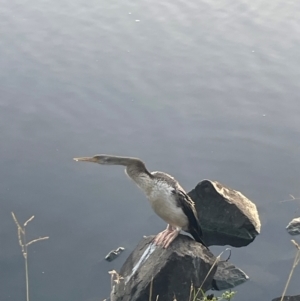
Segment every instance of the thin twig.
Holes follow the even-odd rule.
[[[28,223],[34,219],[34,215],[31,217],[24,223],[24,227],[26,227]]]
[[[300,200],[300,198],[299,197],[295,198],[293,195],[289,194],[289,197],[290,195],[291,199],[289,199],[281,201],[279,202],[282,203],[296,200]]]
[[[194,299],[195,301],[199,293],[202,289],[202,287],[210,274],[212,271],[214,267],[220,260],[223,253],[228,250],[230,251],[230,256],[231,254],[231,249],[229,248],[227,248],[219,254],[216,258],[213,264],[209,270],[202,283],[198,289],[196,295],[195,294]]]
[[[21,251],[24,258],[25,267],[25,271],[26,291],[26,301],[29,301],[29,285],[28,266],[28,251],[27,247],[35,242],[48,239],[50,237],[42,237],[32,240],[31,241],[27,243],[26,240],[26,233],[25,228],[29,222],[33,220],[34,216],[33,216],[27,220],[24,224],[23,229],[20,225],[14,213],[12,212],[11,212],[14,222],[16,223],[18,235],[18,241],[21,248]]]
[[[18,228],[18,230],[19,228],[24,235],[24,233],[22,227],[21,227],[16,218],[13,212],[11,212],[13,218]]]
[[[193,282],[191,282],[190,292],[189,297],[188,301],[189,300],[190,301],[191,300],[191,296],[193,291]]]
[[[295,240],[291,240],[291,242],[295,245],[298,250],[300,250],[300,246]]]
[[[42,237],[35,239],[27,243],[26,242],[26,246],[32,245],[31,244],[36,242],[39,241],[49,239],[49,237]]]
[[[149,301],[152,301],[152,297],[153,283],[153,276],[150,283]]]
[[[295,257],[292,268],[291,270],[287,281],[282,295],[280,301],[282,301],[285,295],[291,279],[295,268],[298,264],[300,260],[300,248],[299,244],[298,244],[293,240],[290,241],[296,246],[297,250],[298,249],[296,254]]]

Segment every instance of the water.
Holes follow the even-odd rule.
[[[33,1],[4,1],[0,10],[0,129],[1,133],[0,182],[1,199],[0,222],[0,301],[25,299],[23,260],[18,243],[16,228],[9,212],[14,211],[20,221],[36,215],[27,228],[29,239],[41,236],[50,236],[49,240],[31,245],[29,251],[31,301],[100,300],[108,296],[110,283],[107,271],[119,268],[143,235],[159,233],[166,225],[151,210],[144,196],[125,176],[121,167],[103,167],[71,161],[73,157],[105,153],[141,157],[150,170],[162,170],[174,175],[188,191],[204,178],[216,180],[242,192],[257,204],[262,222],[262,233],[250,246],[233,250],[231,259],[250,276],[249,282],[237,288],[239,301],[252,299],[269,300],[281,294],[296,252],[284,228],[291,219],[299,214],[297,202],[279,203],[290,195],[300,196],[300,138],[299,98],[300,62],[300,24],[300,4],[296,1],[171,1]],[[127,250],[113,263],[102,261],[106,254],[121,245]],[[297,270],[288,290],[289,294],[299,294],[299,272]],[[213,247],[212,251],[216,254],[225,248]]]

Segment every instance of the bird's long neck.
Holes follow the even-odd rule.
[[[152,175],[147,169],[145,165],[141,160],[137,158],[127,157],[119,157],[115,156],[117,157],[111,157],[110,164],[115,165],[121,165],[126,166],[125,172],[139,187],[147,193],[152,187]]]

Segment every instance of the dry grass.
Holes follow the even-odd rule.
[[[200,292],[202,296],[202,299],[205,295],[203,292],[202,288],[205,282],[215,266],[216,265],[218,264],[221,259],[221,255],[222,256],[224,252],[229,251],[227,250],[231,251],[230,248],[227,248],[219,254],[216,258],[213,264],[208,272],[206,276],[202,282],[199,288],[196,291],[193,287],[193,285],[192,284],[189,298],[189,301],[196,301],[200,299],[199,296]],[[193,293],[193,297],[192,295]]]
[[[18,239],[22,254],[23,254],[25,266],[25,271],[26,291],[26,301],[29,301],[29,286],[28,265],[28,246],[36,242],[47,239],[50,237],[40,237],[31,241],[27,242],[26,237],[26,227],[28,223],[34,219],[34,215],[26,221],[23,225],[23,227],[21,226],[13,212],[11,212],[14,221],[17,227]]]
[[[281,297],[281,301],[283,300],[286,294],[287,289],[291,280],[295,269],[298,264],[299,264],[300,260],[300,246],[295,240],[291,240],[291,241],[295,246],[297,250],[296,253],[292,267],[289,275]],[[294,197],[291,193],[290,195],[290,199],[285,200],[281,201],[281,203],[286,202],[292,201],[296,201],[300,200],[300,198],[298,197]]]
[[[283,297],[284,298],[288,287],[292,277],[294,271],[300,260],[300,246],[295,240],[291,240],[292,243],[296,246],[297,250],[293,264],[287,281],[285,287],[280,301],[283,301]]]

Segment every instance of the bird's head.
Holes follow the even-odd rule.
[[[96,156],[88,157],[82,157],[74,158],[75,161],[80,161],[96,163],[106,165],[111,165],[115,164],[115,163],[112,156],[106,155],[94,155]]]

